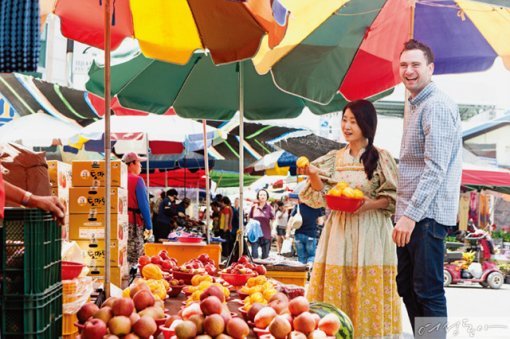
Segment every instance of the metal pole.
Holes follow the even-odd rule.
[[[111,170],[110,166],[111,160],[111,146],[110,123],[110,89],[111,85],[110,80],[110,52],[111,48],[110,44],[111,34],[111,0],[105,0],[104,5],[104,89],[105,115],[104,119],[105,127],[105,139],[104,143],[105,153],[105,193],[106,197],[105,212],[105,232],[104,236],[105,242],[105,266],[104,289],[106,298],[110,297],[110,240],[111,214]]]
[[[202,120],[203,133],[204,147],[205,177],[206,187],[206,211],[205,209],[206,217],[206,240],[207,244],[210,244],[210,234],[209,230],[210,222],[210,194],[209,171],[208,154],[207,135],[207,129],[206,120]]]
[[[149,202],[150,200],[150,195],[149,191],[150,183],[150,166],[149,162],[150,150],[148,134],[147,133],[145,134],[146,138],[146,148],[147,158],[146,165],[147,177],[146,175],[147,181],[147,198]]]
[[[239,244],[239,257],[243,256],[244,250],[244,234],[243,211],[243,206],[244,198],[243,200],[244,178],[244,112],[244,95],[243,62],[238,62],[239,68],[239,105],[240,103],[239,112],[239,198],[240,202],[239,211],[239,229],[240,233],[238,238]]]

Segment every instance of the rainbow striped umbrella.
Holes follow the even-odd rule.
[[[257,0],[253,1],[233,0],[117,0],[113,2],[111,40],[111,46],[114,50],[127,36],[136,38],[144,55],[159,60],[181,64],[185,64],[196,49],[208,49],[215,63],[219,64],[251,58],[261,47],[263,37],[268,37],[264,42],[270,49],[278,44],[286,33],[288,11],[281,5],[280,0]],[[103,0],[57,0],[54,13],[60,17],[62,34],[66,37],[99,48],[104,48]]]
[[[348,101],[369,97],[393,87],[400,82],[398,60],[404,42],[413,37],[430,45],[435,55],[435,74],[475,72],[487,70],[498,56],[502,58],[507,68],[510,69],[510,2],[506,0],[492,0],[478,1],[458,0],[454,1],[444,0],[349,0],[297,45],[286,45],[291,28],[282,42],[276,49],[259,53],[253,60],[258,74],[264,74],[270,71],[277,86],[285,91],[323,104],[329,103],[339,91]],[[291,14],[293,9],[289,2]]]

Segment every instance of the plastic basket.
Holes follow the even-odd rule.
[[[1,253],[0,274],[2,278],[0,286],[2,296],[39,294],[54,288],[61,280],[61,229],[56,223],[51,214],[37,209],[6,208],[3,224],[0,228],[0,243],[2,244]]]
[[[63,314],[62,327],[62,336],[71,335],[79,332],[77,328],[74,324],[78,322],[77,315],[75,314]]]
[[[62,285],[58,285],[56,288],[43,294],[28,296],[18,296],[2,297],[1,331],[2,337],[11,338],[59,338],[62,334]]]

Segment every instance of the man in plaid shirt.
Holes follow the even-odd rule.
[[[442,317],[441,323],[446,321],[447,311],[443,282],[444,237],[447,233],[447,227],[456,225],[462,165],[461,152],[462,148],[461,123],[457,105],[430,80],[434,69],[434,60],[432,52],[429,47],[415,40],[406,41],[400,57],[400,75],[406,88],[410,93],[408,110],[404,119],[404,131],[400,155],[396,213],[396,223],[393,234],[393,239],[397,245],[398,263],[397,285],[399,294],[403,299],[414,331],[417,317]]]

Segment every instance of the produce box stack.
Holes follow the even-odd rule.
[[[62,231],[62,239],[65,240],[69,239],[69,193],[69,188],[71,184],[71,165],[66,163],[55,160],[47,160],[48,170],[49,180],[50,178],[51,192],[52,196],[58,197],[66,207],[65,222],[61,229]]]
[[[5,210],[5,216],[0,231],[0,338],[58,338],[62,331],[62,294],[61,271],[61,232],[59,227],[51,214],[37,209],[11,208]]]
[[[89,275],[102,279],[104,275],[105,257],[105,246],[104,242],[106,213],[105,207],[106,203],[105,182],[105,161],[73,161],[72,168],[72,184],[69,203],[70,211],[70,224],[69,237],[71,241],[75,241],[86,254],[86,263],[90,270]],[[122,278],[128,274],[127,255],[128,222],[127,191],[127,166],[120,161],[111,161],[111,205],[110,214],[111,218],[110,231],[110,262],[111,282],[121,287]]]

